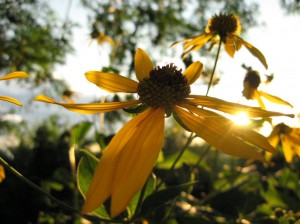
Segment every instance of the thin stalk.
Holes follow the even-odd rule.
[[[207,154],[211,147],[211,145],[208,145],[205,149],[204,151],[199,158],[196,164],[198,166],[199,166],[201,162],[204,158],[205,155]]]
[[[100,221],[110,223],[129,223],[132,221],[122,221],[105,219],[93,216],[87,215],[83,215],[80,211],[61,201],[54,197],[46,191],[37,185],[32,182],[11,166],[1,157],[0,158],[0,164],[2,164],[8,171],[14,175],[19,179],[30,186],[31,187],[35,190],[39,192],[49,198],[53,201],[55,202],[63,208],[68,211],[78,214],[88,220],[94,222],[92,223],[97,223]]]
[[[79,211],[72,207],[68,205],[54,197],[46,191],[37,185],[35,184],[25,177],[15,169],[11,166],[1,157],[0,158],[0,163],[9,171],[19,179],[30,186],[31,187],[35,190],[43,194],[58,204],[65,209],[72,212],[76,213],[80,213]]]
[[[169,170],[170,171],[172,171],[175,167],[177,163],[183,154],[190,144],[194,138],[195,136],[192,135],[195,133],[191,132],[189,137],[186,142],[186,143],[179,153],[178,156],[177,156]],[[157,185],[156,190],[158,190],[160,186],[161,186],[163,182],[161,180],[160,183]]]
[[[219,58],[221,46],[222,44],[222,40],[220,40],[218,47],[217,53],[213,69],[210,79],[207,90],[206,95],[207,96],[209,92],[210,88],[212,84],[214,75],[216,70],[217,64]]]

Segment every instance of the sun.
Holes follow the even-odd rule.
[[[231,119],[235,124],[244,126],[249,124],[250,122],[250,121],[249,117],[247,113],[243,111],[239,112],[232,116]]]

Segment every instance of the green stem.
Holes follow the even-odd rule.
[[[54,197],[46,191],[26,178],[20,173],[6,162],[1,156],[0,159],[0,163],[9,171],[19,179],[24,182],[37,191],[43,194],[58,204],[65,209],[72,212],[76,213],[80,213],[79,211],[72,207],[68,205]]]
[[[193,132],[191,132],[189,138],[188,138],[186,143],[185,145],[180,152],[173,163],[170,169],[171,172],[175,167],[177,163],[181,157],[192,141],[194,137],[193,134]]]
[[[195,136],[192,135],[195,133],[191,132],[189,137],[186,142],[186,143],[179,153],[178,156],[177,156],[169,170],[169,171],[173,171],[173,170],[175,167],[177,163],[183,154],[190,144],[194,138]],[[161,180],[160,183],[157,185],[156,190],[158,190],[160,186],[161,186],[163,182]]]
[[[198,166],[199,166],[201,162],[204,158],[205,155],[207,154],[211,147],[211,145],[208,145],[205,149],[204,151],[199,158],[196,164]]]
[[[219,58],[221,46],[222,44],[222,40],[220,40],[218,47],[217,53],[213,69],[210,79],[207,90],[206,95],[207,96],[211,87],[213,80],[214,75],[216,70],[217,64]]]

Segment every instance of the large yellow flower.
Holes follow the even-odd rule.
[[[276,96],[267,93],[257,89],[261,83],[261,79],[260,76],[258,72],[251,69],[252,68],[247,68],[247,72],[244,79],[243,84],[244,88],[242,92],[243,96],[248,100],[252,99],[257,101],[259,105],[262,109],[266,109],[265,105],[262,99],[263,97],[271,102],[288,106],[293,107],[290,103]]]
[[[292,162],[293,158],[296,156],[300,157],[300,129],[298,128],[292,128],[288,126],[283,123],[279,123],[281,124],[276,125],[268,138],[268,139],[272,146],[276,148],[279,144],[281,142],[283,153],[285,158],[288,163]]]
[[[199,50],[201,48],[208,42],[212,42],[213,45],[220,41],[224,44],[225,51],[232,57],[234,57],[235,52],[239,50],[244,45],[254,56],[258,58],[265,67],[265,68],[269,68],[268,67],[266,60],[263,54],[255,47],[238,36],[241,32],[241,25],[238,16],[230,14],[224,14],[220,13],[219,15],[216,15],[209,19],[205,31],[205,33],[179,41],[172,44],[172,46],[179,43],[184,43],[184,52],[183,59],[187,56],[193,51]]]
[[[18,72],[13,72],[6,75],[2,77],[0,77],[0,81],[5,80],[13,79],[18,78],[27,78],[28,76],[28,74],[24,72],[20,71],[16,71]],[[21,102],[13,98],[6,96],[0,96],[0,100],[6,101],[12,103],[17,104],[15,105],[23,106]]]
[[[123,102],[80,104],[70,104],[57,102],[47,96],[39,95],[34,100],[60,105],[72,111],[83,113],[98,113],[111,111],[136,105],[143,105],[149,107],[131,120],[114,136],[101,157],[88,191],[83,209],[83,213],[91,212],[111,197],[111,216],[114,217],[124,211],[132,198],[142,187],[152,170],[163,144],[165,114],[168,116],[172,115],[184,128],[195,133],[213,146],[225,153],[238,157],[264,160],[263,156],[257,152],[257,147],[270,152],[276,151],[263,136],[249,129],[235,126],[230,120],[211,110],[215,110],[234,115],[239,110],[247,111],[250,117],[259,117],[284,115],[280,113],[265,111],[258,108],[249,107],[224,101],[213,97],[190,95],[190,85],[202,74],[203,66],[201,62],[193,62],[183,73],[172,64],[154,68],[152,61],[142,49],[138,49],[135,55],[134,63],[136,76],[139,82],[124,77],[117,74],[94,71],[90,71],[85,74],[87,79],[101,88],[111,92],[138,93],[139,100]]]

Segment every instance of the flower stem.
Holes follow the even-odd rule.
[[[68,205],[54,197],[46,191],[37,185],[35,184],[25,177],[15,169],[11,166],[1,157],[0,158],[0,163],[9,171],[19,179],[24,182],[37,191],[43,194],[49,198],[53,201],[54,201],[62,207],[67,210],[76,213],[80,213],[79,211],[72,207]]]
[[[173,171],[177,163],[182,156],[185,151],[188,147],[194,138],[195,137],[193,132],[191,132],[189,137],[186,142],[186,143],[179,153],[178,156],[177,156],[169,170],[169,171]],[[163,182],[161,180],[160,183],[157,185],[156,190],[158,190],[160,186],[161,186]]]
[[[213,80],[214,75],[216,70],[217,64],[219,58],[221,46],[222,44],[222,40],[220,40],[218,47],[217,53],[213,69],[211,75],[210,79],[206,93],[206,97],[207,96],[211,87]]]

